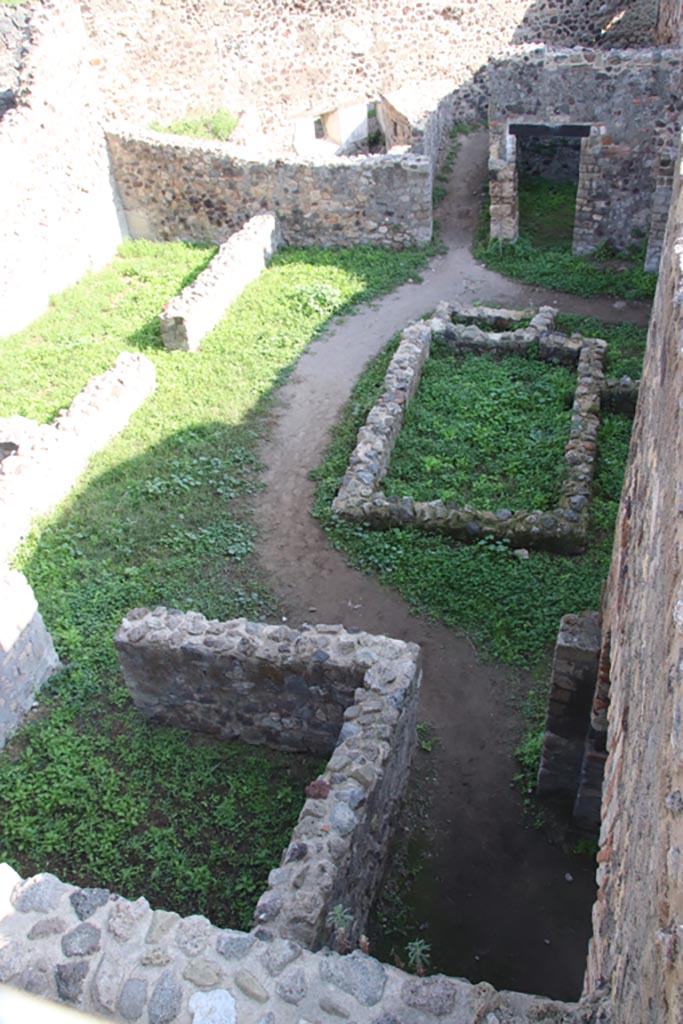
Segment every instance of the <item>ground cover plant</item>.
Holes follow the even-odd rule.
[[[483,654],[531,671],[534,680],[523,709],[526,727],[516,752],[520,770],[516,780],[524,794],[530,823],[538,822],[538,807],[532,804],[546,714],[551,649],[562,614],[599,606],[601,584],[608,571],[614,528],[633,423],[625,415],[602,413],[587,552],[580,556],[561,556],[530,550],[528,560],[519,561],[506,544],[483,539],[474,545],[459,545],[449,538],[400,529],[377,532],[336,518],[331,512],[331,501],[345,472],[358,430],[383,388],[384,373],[399,341],[397,337],[366,371],[357,384],[321,466],[313,475],[318,481],[315,512],[332,543],[344,552],[351,564],[395,588],[421,612],[469,633]],[[374,953],[391,962],[407,963],[409,944],[421,935],[425,904],[432,898],[433,882],[426,817],[431,786],[424,783],[419,754],[406,810],[407,824],[392,851],[390,872],[367,925]],[[630,325],[611,325],[589,318],[562,315],[557,320],[558,329],[606,339],[609,344],[606,366],[610,375],[639,377],[647,331]],[[431,969],[449,970],[443,961],[451,936],[445,935],[433,941]],[[534,478],[533,459],[516,467],[517,476]],[[421,753],[429,750],[420,743]]]
[[[552,366],[535,358],[511,355],[501,359],[473,353],[456,359],[446,345],[436,342],[424,367],[418,392],[408,408],[383,486],[385,494],[411,497],[421,502],[436,499],[490,511],[501,509],[549,509],[557,505],[564,468],[564,448],[569,435],[570,411],[576,385],[576,374],[565,367]]]
[[[186,117],[165,125],[157,120],[151,123],[151,129],[158,132],[180,135],[195,138],[227,141],[237,126],[239,118],[228,110],[219,110],[214,112],[199,112],[187,115]]]
[[[519,561],[506,544],[484,538],[472,546],[460,545],[451,539],[398,528],[378,532],[336,518],[330,506],[347,466],[359,428],[382,389],[384,374],[397,343],[395,339],[359,380],[323,462],[314,475],[318,482],[315,511],[333,544],[345,552],[353,566],[378,575],[387,584],[396,587],[418,610],[468,632],[484,652],[509,664],[533,669],[543,664],[549,646],[553,641],[561,616],[567,612],[598,607],[601,583],[609,565],[613,530],[632,424],[625,416],[609,413],[603,414],[591,512],[588,550],[581,556],[561,556],[533,550],[528,560]],[[622,350],[613,356],[610,372],[620,377],[624,363],[632,364],[637,331],[641,358],[647,332],[630,327],[628,331],[585,318],[581,324],[589,336],[618,339],[614,348]],[[525,479],[533,480],[534,466],[527,463],[516,467],[517,485],[526,486]]]
[[[246,505],[256,486],[256,448],[274,387],[286,376],[301,350],[330,317],[415,275],[431,250],[395,253],[369,248],[339,251],[285,250],[239,299],[197,353],[166,352],[161,345],[157,315],[163,304],[203,269],[214,249],[175,243],[125,242],[111,266],[56,298],[48,312],[23,332],[0,342],[0,415],[22,414],[46,422],[124,349],[143,351],[156,365],[158,390],[133,417],[128,428],[97,456],[73,493],[54,515],[36,526],[15,559],[30,581],[64,667],[44,692],[39,711],[0,757],[0,856],[25,874],[48,869],[75,883],[105,885],[133,898],[143,892],[153,904],[186,913],[205,912],[219,925],[248,926],[255,897],[264,888],[268,869],[277,864],[303,798],[302,786],[319,771],[320,760],[285,756],[192,738],[188,733],[148,726],[132,708],[118,671],[112,635],[126,610],[161,603],[223,619],[241,615],[258,619],[273,611],[269,594],[251,559],[254,536]]]
[[[658,275],[643,271],[644,249],[639,243],[630,253],[615,253],[605,246],[589,256],[574,256],[571,251],[571,227],[574,215],[575,191],[573,186],[558,185],[539,178],[525,177],[519,183],[520,234],[517,243],[504,243],[489,237],[490,224],[488,198],[484,201],[475,243],[475,256],[491,269],[529,283],[585,296],[612,295],[628,299],[652,300]]]

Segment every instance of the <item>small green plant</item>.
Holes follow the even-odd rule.
[[[424,976],[427,972],[429,968],[431,957],[431,945],[422,939],[418,938],[413,940],[406,945],[407,960],[409,968],[415,973],[420,976]]]
[[[349,909],[339,902],[333,906],[328,913],[326,919],[327,926],[334,930],[334,942],[337,949],[340,953],[345,954],[350,951],[350,929],[353,922],[353,916]]]
[[[427,722],[418,722],[416,728],[418,745],[421,750],[425,752],[431,752],[434,747],[435,741],[432,728]]]
[[[519,180],[520,235],[516,243],[507,243],[489,237],[490,222],[488,198],[483,203],[475,244],[475,256],[491,269],[529,283],[585,296],[608,295],[630,299],[652,300],[658,276],[643,270],[644,248],[642,244],[614,259],[614,254],[604,248],[589,256],[575,256],[570,249],[574,211],[575,193],[573,186],[560,186],[534,177]]]
[[[572,848],[572,852],[577,855],[586,857],[594,861],[599,851],[599,846],[598,842],[595,838],[583,836],[577,839]]]
[[[157,120],[150,124],[151,129],[158,132],[180,135],[193,138],[214,139],[222,141],[227,141],[237,126],[239,118],[231,112],[226,110],[219,110],[212,112],[195,112],[177,121],[165,125]]]

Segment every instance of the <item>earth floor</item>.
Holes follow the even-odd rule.
[[[405,325],[435,308],[440,300],[489,303],[515,308],[552,303],[562,309],[611,321],[647,322],[649,311],[643,304],[563,295],[514,282],[489,271],[475,261],[470,249],[486,172],[487,140],[483,132],[464,138],[438,218],[447,252],[433,261],[420,283],[410,283],[335,325],[308,349],[282,391],[263,451],[265,489],[258,498],[259,555],[291,625],[304,622],[337,623],[420,643],[425,659],[419,718],[431,727],[434,743],[425,772],[414,774],[413,792],[419,804],[421,787],[429,786],[428,812],[421,826],[429,856],[429,881],[417,897],[416,913],[430,917],[424,937],[433,944],[440,970],[475,981],[486,980],[498,987],[576,1000],[580,996],[594,895],[594,866],[590,858],[576,855],[526,823],[521,795],[511,781],[516,771],[513,751],[523,728],[518,703],[528,681],[503,666],[482,661],[469,638],[414,614],[399,595],[346,565],[343,555],[332,549],[310,512],[314,487],[307,474],[319,464],[336,420],[365,364]]]

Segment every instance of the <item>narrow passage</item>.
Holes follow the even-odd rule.
[[[649,310],[644,304],[563,295],[508,280],[476,264],[470,250],[486,168],[487,138],[484,132],[464,138],[438,218],[447,253],[433,261],[420,284],[407,284],[333,327],[311,346],[280,393],[270,435],[263,451],[265,491],[260,494],[256,514],[260,538],[257,551],[293,627],[305,622],[338,623],[417,642],[422,646],[425,670],[419,717],[432,727],[437,742],[430,756],[434,790],[429,831],[433,884],[433,927],[448,947],[449,973],[500,987],[576,1000],[580,994],[590,928],[590,908],[594,893],[594,868],[589,858],[570,855],[524,824],[520,794],[510,784],[516,769],[512,751],[522,728],[512,700],[520,690],[509,669],[480,661],[469,639],[413,614],[399,595],[346,565],[343,555],[331,548],[310,512],[314,487],[307,474],[319,464],[335,422],[365,364],[407,323],[433,310],[439,301],[483,302],[517,308],[555,303],[562,310],[614,321],[648,322]]]

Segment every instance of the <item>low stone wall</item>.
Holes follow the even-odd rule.
[[[24,576],[17,571],[7,569],[0,571],[0,751],[33,703],[35,694],[60,664],[50,636],[45,626],[32,590]]]
[[[252,218],[243,228],[222,245],[208,266],[195,281],[167,303],[159,317],[162,341],[168,350],[197,351],[202,340],[222,318],[229,305],[239,296],[245,287],[259,275],[280,244],[280,234],[277,219],[271,214],[263,214]]]
[[[160,609],[130,611],[114,638],[125,680],[136,706],[153,720],[288,751],[306,750],[333,754],[324,773],[307,788],[307,798],[280,867],[270,874],[268,891],[260,898],[254,915],[261,935],[295,939],[310,948],[318,948],[335,934],[327,919],[330,909],[340,903],[351,916],[348,932],[351,941],[358,939],[382,877],[395,810],[403,793],[414,748],[416,707],[421,674],[418,646],[365,633],[349,633],[340,626],[290,628],[250,623],[243,619],[226,622],[208,621],[203,615]]]
[[[508,541],[516,548],[536,547],[569,554],[580,553],[585,549],[601,398],[604,382],[602,364],[606,343],[601,340],[566,336],[553,331],[556,310],[544,306],[527,327],[501,333],[485,332],[473,324],[468,326],[451,322],[463,317],[461,306],[453,310],[445,303],[440,305],[433,320],[408,327],[387,371],[382,395],[372,408],[361,430],[333,507],[334,513],[379,529],[403,526],[449,535],[462,542],[473,542],[485,536]],[[408,497],[386,496],[379,486],[387,472],[393,448],[402,426],[405,410],[417,389],[433,336],[443,339],[455,353],[477,352],[525,354],[537,347],[539,359],[577,365],[577,384],[565,457],[567,469],[557,508],[550,511],[481,511],[440,501],[420,502]],[[475,318],[479,319],[483,311],[474,310]],[[483,316],[497,313],[487,310]]]
[[[51,425],[42,425],[18,415],[0,420],[0,749],[31,705],[35,694],[59,663],[50,637],[40,615],[30,585],[20,573],[7,570],[7,560],[28,532],[34,516],[48,513],[67,495],[87,465],[89,458],[126,425],[132,414],[155,388],[154,366],[145,356],[123,353],[112,369],[93,379],[74,400],[68,410],[63,410]]]
[[[485,982],[477,985],[439,975],[423,978],[408,974],[357,951],[343,957],[330,951],[311,953],[290,940],[264,940],[260,935],[219,929],[198,914],[185,918],[164,910],[152,910],[145,898],[129,901],[105,889],[80,889],[46,873],[23,880],[6,864],[0,866],[0,982],[115,1021],[154,1024],[300,1024],[348,1020],[354,1024],[504,1024],[599,1024],[591,1009],[519,993],[497,992]]]
[[[224,241],[255,215],[270,209],[279,219],[284,245],[348,246],[369,243],[392,247],[427,244],[432,236],[432,170],[429,158],[412,154],[288,161],[249,156],[246,150],[230,143],[215,143],[113,127],[107,134],[114,172],[132,236],[159,240]]]
[[[32,517],[47,513],[70,491],[92,454],[103,447],[109,439],[125,427],[133,413],[155,389],[155,371],[152,363],[140,354],[122,353],[113,368],[90,381],[74,400],[50,425],[42,425],[20,416],[0,419],[0,444],[12,450],[0,463],[0,562],[5,561],[28,531]]]
[[[568,614],[562,618],[554,652],[547,720],[537,784],[537,792],[540,797],[560,796],[569,798],[573,804],[578,790],[592,703],[596,685],[601,641],[599,618],[596,612],[585,612],[580,615]]]

